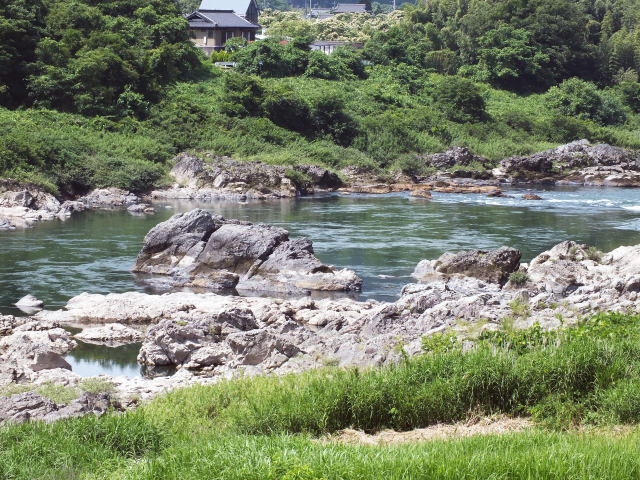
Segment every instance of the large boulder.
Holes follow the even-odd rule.
[[[412,276],[422,282],[427,282],[447,276],[456,274],[476,278],[488,282],[503,285],[507,282],[510,274],[518,269],[521,256],[520,250],[508,247],[502,247],[494,251],[479,250],[461,251],[457,253],[445,253],[436,260],[424,260],[419,263]]]
[[[176,215],[153,228],[147,235],[134,267],[135,272],[166,275],[174,286],[192,286],[215,290],[234,289],[256,291],[297,292],[304,290],[347,291],[360,289],[361,281],[353,271],[344,269],[339,271],[321,263],[314,255],[311,242],[306,239],[289,239],[288,231],[277,227],[223,219],[199,208],[190,212]]]
[[[492,163],[487,159],[480,156],[473,155],[469,149],[465,147],[459,147],[455,146],[445,152],[432,154],[423,156],[422,159],[428,166],[431,166],[439,170],[445,170],[457,166],[469,166],[475,163],[480,165],[483,167],[489,167]]]

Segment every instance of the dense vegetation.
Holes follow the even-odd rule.
[[[200,55],[189,40],[186,21],[180,17],[176,3],[163,0],[127,0],[116,2],[106,2],[85,0],[9,0],[0,5],[0,39],[0,103],[8,106],[29,105],[79,112],[88,115],[106,114],[133,115],[143,114],[148,102],[159,98],[165,85],[191,77],[201,68]]]
[[[90,478],[391,478],[419,477],[447,478],[637,478],[640,474],[637,452],[640,438],[633,430],[606,430],[606,425],[637,424],[640,420],[640,326],[638,316],[601,314],[580,325],[555,332],[543,332],[538,326],[522,331],[503,330],[481,336],[472,350],[462,351],[459,343],[444,336],[425,340],[425,354],[394,366],[368,370],[327,368],[302,374],[226,381],[211,387],[197,387],[176,391],[124,415],[111,414],[99,419],[88,417],[49,425],[36,423],[0,429],[0,477],[5,478],[44,478],[59,476]],[[371,448],[318,443],[311,438],[352,426],[373,432],[388,427],[404,430],[494,413],[532,416],[548,428],[500,437],[491,436],[399,447]],[[592,425],[601,429],[589,434],[570,433],[574,426]]]
[[[248,45],[235,40],[212,60],[231,59],[237,62],[236,72],[222,72],[192,47],[178,7],[172,0],[105,2],[98,0],[13,0],[0,6],[0,67],[0,102],[12,110],[0,108],[0,176],[37,184],[61,195],[74,195],[95,187],[112,185],[141,192],[166,181],[169,160],[182,150],[208,150],[216,154],[283,164],[310,162],[336,169],[359,163],[383,173],[396,169],[415,176],[428,172],[419,156],[462,144],[494,161],[513,154],[524,154],[581,138],[635,148],[640,147],[640,84],[637,80],[638,36],[636,24],[637,1],[601,3],[538,0],[519,7],[509,2],[428,2],[386,15],[349,15],[318,22],[305,21],[294,12],[270,13],[263,18],[276,37]],[[310,38],[354,38],[364,42],[363,50],[339,49],[329,56],[307,49]],[[282,43],[277,35],[286,35],[289,41]],[[180,8],[192,8],[187,1]]]

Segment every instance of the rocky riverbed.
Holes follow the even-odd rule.
[[[306,296],[290,299],[227,296],[214,293],[174,292],[158,295],[135,292],[108,295],[82,294],[71,299],[63,310],[43,311],[27,318],[0,317],[0,390],[6,394],[18,392],[3,401],[0,419],[54,418],[97,411],[108,402],[84,394],[109,393],[108,404],[125,409],[170,389],[198,383],[212,383],[235,375],[280,374],[329,365],[375,366],[397,361],[402,354],[420,354],[423,336],[449,329],[470,343],[485,329],[496,330],[506,322],[518,328],[538,323],[544,328],[554,328],[586,318],[598,311],[637,311],[640,292],[640,245],[620,247],[606,254],[568,240],[535,257],[530,263],[520,263],[520,251],[506,247],[491,251],[475,250],[444,254],[437,259],[426,259],[415,267],[415,282],[405,286],[396,302],[317,299]],[[73,373],[63,356],[75,347],[75,338],[65,327],[87,325],[76,338],[99,342],[121,344],[143,340],[137,361],[151,368],[173,367],[178,369],[174,376],[153,378],[97,377],[89,389],[86,380]],[[42,391],[51,385],[75,392],[79,404],[48,404]],[[186,238],[193,233],[192,223],[178,223],[164,230],[173,232],[159,251],[164,259],[166,249]],[[198,218],[203,214],[196,211],[179,218]],[[95,383],[108,386],[108,392],[96,391]]]

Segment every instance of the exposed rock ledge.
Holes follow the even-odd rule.
[[[132,213],[149,213],[153,210],[149,206],[142,204],[139,197],[129,192],[116,188],[97,189],[75,200],[69,200],[61,202],[52,195],[36,187],[22,188],[6,184],[0,186],[0,230],[12,230],[18,227],[28,227],[37,222],[58,219],[65,220],[75,213],[90,209],[116,209],[137,207],[137,211]]]
[[[171,188],[153,191],[151,197],[157,199],[194,199],[201,200],[222,199],[237,200],[291,198],[303,194],[309,194],[315,191],[332,190],[342,186],[342,182],[336,174],[316,165],[299,165],[288,167],[270,165],[259,162],[246,162],[234,160],[228,157],[220,157],[207,154],[201,157],[183,153],[173,160],[174,165],[170,172],[176,183]]]
[[[138,256],[133,271],[141,273],[163,275],[172,286],[199,287],[215,291],[235,289],[246,291],[266,291],[288,293],[300,293],[311,290],[326,291],[350,291],[359,290],[362,282],[352,270],[345,269],[339,270],[323,264],[315,257],[311,241],[305,238],[290,239],[287,230],[273,226],[225,219],[200,209],[196,209],[189,212],[175,215],[151,229],[145,237],[143,247]]]
[[[72,386],[80,383],[80,378],[68,370],[32,360],[36,333],[44,349],[55,353],[69,348],[70,337],[59,338],[61,325],[87,322],[92,324],[133,323],[149,325],[138,358],[139,362],[153,366],[172,365],[181,368],[173,377],[149,379],[110,378],[119,400],[126,406],[169,389],[199,383],[209,383],[237,374],[282,373],[307,369],[323,365],[379,365],[398,360],[400,345],[410,355],[420,352],[421,337],[449,328],[470,339],[484,329],[497,329],[506,318],[514,320],[516,326],[525,327],[538,322],[545,328],[554,328],[599,311],[637,311],[640,292],[640,245],[618,248],[607,254],[602,254],[574,242],[563,242],[533,259],[529,265],[518,264],[519,252],[506,248],[490,252],[477,251],[448,254],[420,264],[414,273],[419,283],[406,285],[395,303],[360,302],[349,299],[335,300],[248,298],[184,292],[156,295],[134,292],[104,295],[83,294],[71,299],[64,310],[40,312],[28,320],[0,317],[0,329],[3,366],[13,361],[10,375],[0,375],[0,382],[42,383],[48,381]],[[528,275],[522,285],[502,284],[506,275],[518,270]],[[23,349],[25,332],[31,332],[31,342]]]

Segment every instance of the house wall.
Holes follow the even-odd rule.
[[[241,37],[247,38],[250,42],[255,40],[255,30],[243,29],[199,29],[193,28],[191,31],[191,39],[196,46],[201,47],[215,47],[219,48],[223,47],[228,38]],[[206,52],[209,49],[205,49]]]

